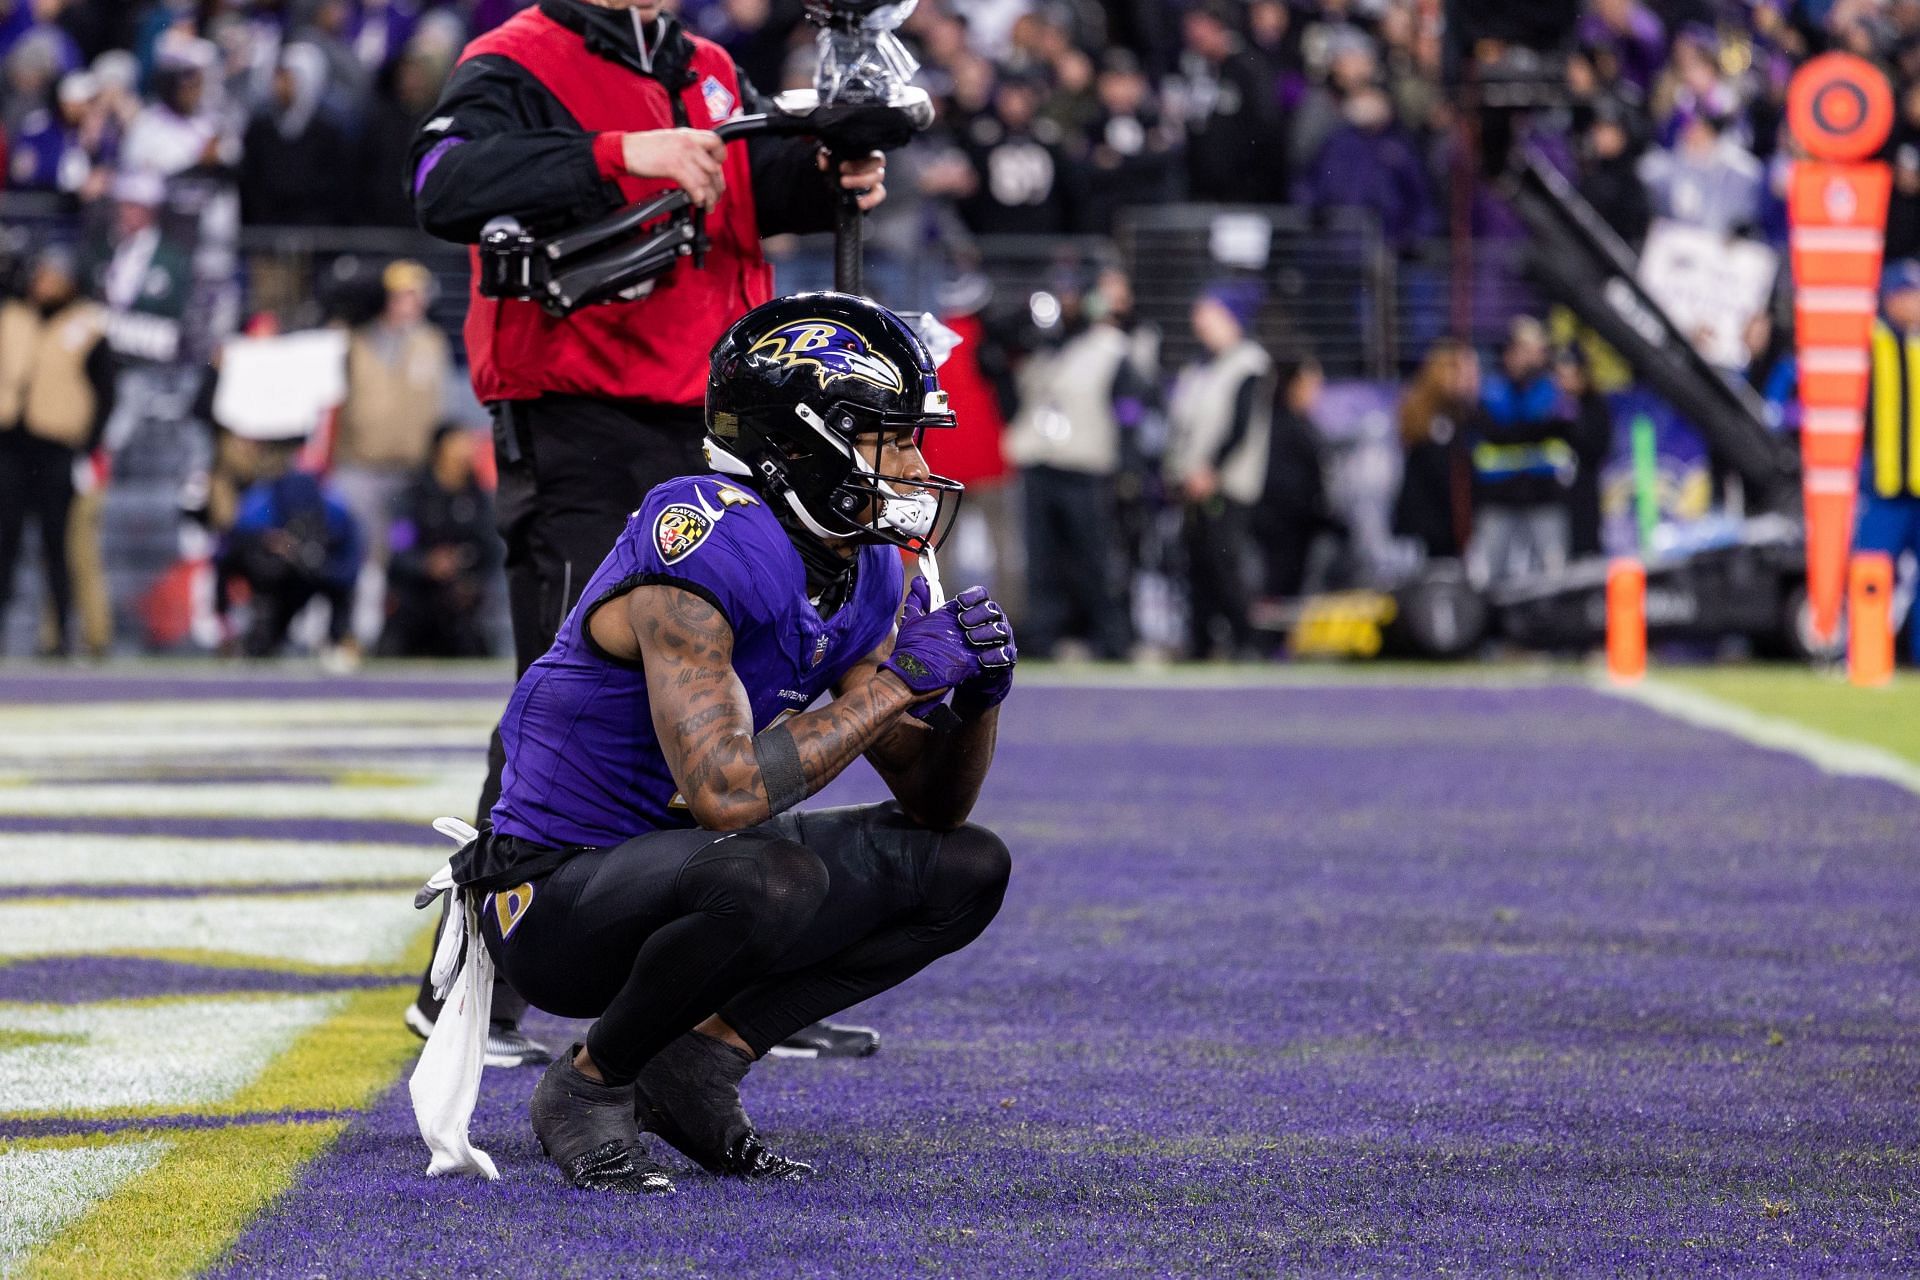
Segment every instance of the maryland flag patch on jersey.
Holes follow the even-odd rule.
[[[710,535],[716,520],[693,505],[674,503],[663,509],[656,519],[653,531],[655,544],[664,564],[671,565],[683,559],[700,545]]]

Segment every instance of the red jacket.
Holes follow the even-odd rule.
[[[954,428],[928,432],[922,449],[932,471],[983,489],[1004,478],[1008,469],[1001,450],[1006,426],[993,388],[979,361],[987,333],[978,315],[944,317],[942,322],[955,331],[962,339],[940,371],[940,386],[947,392],[955,420]]]
[[[589,306],[565,318],[553,318],[532,301],[484,299],[473,286],[465,331],[474,388],[480,401],[524,400],[555,392],[695,407],[704,401],[708,351],[738,316],[772,297],[772,272],[762,256],[746,144],[727,146],[724,194],[706,224],[712,247],[700,269],[683,258],[640,300]],[[621,133],[677,127],[712,128],[742,99],[738,72],[726,51],[696,35],[690,84],[678,94],[679,113],[663,85],[589,52],[583,39],[534,7],[468,44],[461,61],[490,53],[524,67],[594,139],[594,156],[602,176],[617,182],[625,198],[635,202],[672,186],[666,179],[636,179],[620,171]],[[726,108],[717,118],[709,104]]]

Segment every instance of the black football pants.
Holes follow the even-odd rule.
[[[972,943],[999,911],[1011,868],[1007,848],[993,833],[972,823],[946,833],[917,826],[892,803],[789,813],[745,832],[719,833],[697,829],[649,833],[606,851],[579,854],[532,885],[532,897],[505,927],[494,897],[481,910],[481,934],[506,980],[540,1007],[564,1016],[597,1018],[585,1040],[595,1064],[610,1083],[628,1084],[661,1048],[717,1011],[758,1056],[803,1027],[897,985],[934,960]]]
[[[550,648],[563,621],[647,491],[666,480],[705,471],[703,410],[552,394],[535,400],[494,405],[494,441],[498,480],[495,520],[506,545],[505,568],[517,677]],[[505,753],[496,727],[489,747],[489,772],[478,803],[476,821],[485,821],[498,797]],[[524,1013],[527,1002],[502,982],[495,986],[494,1022],[514,1025]],[[418,1002],[433,1016],[439,1013],[429,979],[423,978]]]

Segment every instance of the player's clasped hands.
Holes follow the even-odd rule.
[[[984,587],[975,586],[961,593],[952,603],[958,607],[958,617],[968,642],[981,656],[982,673],[956,686],[953,698],[954,711],[964,720],[976,719],[1003,701],[1011,691],[1017,650],[1011,626],[1000,606],[989,597]]]
[[[726,144],[712,131],[687,128],[675,128],[625,133],[622,142],[622,160],[627,172],[636,176],[668,179],[682,188],[697,207],[711,212],[726,187],[723,172]]]
[[[1003,700],[1010,689],[1017,653],[1010,625],[1003,612],[982,587],[972,587],[938,609],[929,611],[930,593],[925,578],[915,580],[905,603],[893,652],[883,666],[901,679],[914,694],[932,698],[952,688],[955,692],[955,709],[964,719],[982,714]]]

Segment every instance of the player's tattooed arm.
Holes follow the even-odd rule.
[[[997,734],[998,707],[972,720],[962,722],[949,731],[937,730],[913,716],[898,716],[865,753],[902,808],[916,823],[938,830],[951,830],[965,822],[979,794],[993,758]],[[839,690],[857,690],[892,652],[892,636],[843,678]]]
[[[755,737],[749,697],[732,665],[733,634],[725,616],[705,599],[674,586],[643,586],[629,593],[624,617],[632,632],[630,644],[645,667],[654,726],[669,768],[697,823],[711,830],[736,830],[755,825],[819,790],[871,745],[914,700],[906,685],[889,672],[876,672],[833,702],[775,725]],[[594,626],[596,639],[606,646],[603,626]]]

